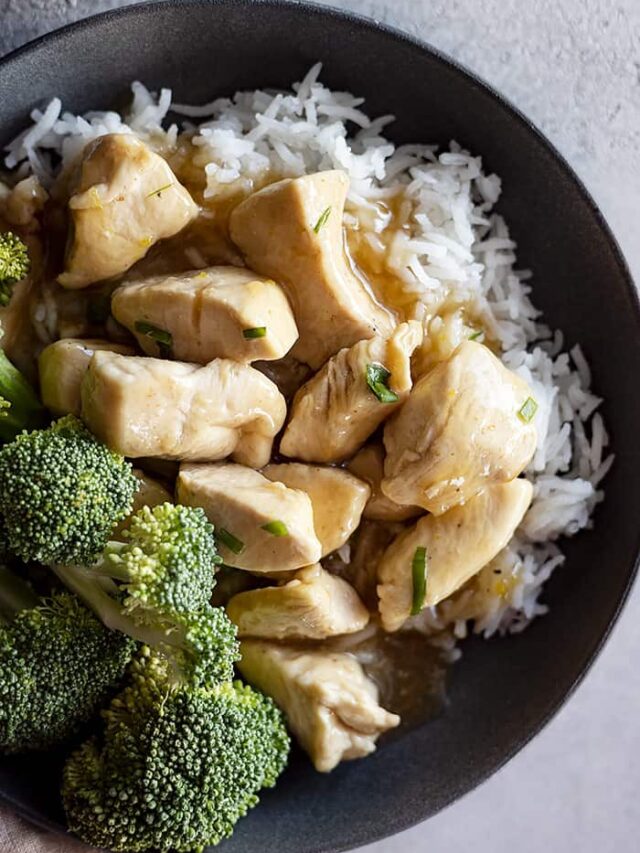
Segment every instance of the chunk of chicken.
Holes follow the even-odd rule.
[[[114,318],[136,335],[139,345],[148,355],[162,355],[157,330],[168,340],[173,357],[180,360],[205,364],[218,357],[229,358],[244,363],[260,360],[280,360],[291,348],[299,335],[285,294],[278,285],[245,269],[221,266],[174,275],[158,276],[123,285],[113,293],[112,310]]]
[[[301,337],[292,354],[316,369],[340,349],[377,334],[389,335],[394,325],[391,315],[374,300],[361,281],[351,270],[344,251],[342,221],[349,180],[343,171],[326,171],[272,184],[252,195],[234,209],[230,218],[230,235],[244,254],[249,266],[283,284],[290,300]]]
[[[254,686],[272,697],[285,714],[290,729],[310,757],[317,771],[329,772],[342,761],[363,757],[373,752],[379,735],[397,726],[401,719],[379,706],[377,687],[367,677],[358,661],[349,654],[323,652],[247,638],[241,644],[241,660],[238,664],[241,674]]]
[[[133,498],[132,515],[144,507],[147,506],[152,508],[163,504],[167,502],[172,502],[172,497],[169,491],[158,481],[148,475],[140,469],[133,469],[133,473],[138,481],[138,488]],[[130,517],[123,519],[111,534],[111,538],[119,539],[122,538],[122,531],[128,527]]]
[[[79,417],[81,412],[81,385],[95,351],[108,351],[126,355],[134,355],[133,347],[104,340],[67,338],[52,343],[43,350],[38,359],[41,396],[43,403],[54,415],[73,414]]]
[[[166,162],[132,134],[108,134],[88,144],[83,153],[77,186],[69,201],[69,209],[72,220],[71,241],[67,254],[64,273],[58,277],[59,283],[69,289],[83,288],[92,283],[122,274],[145,255],[153,244],[180,231],[197,216],[198,209],[187,190],[180,183]]]
[[[12,225],[24,228],[30,231],[39,230],[40,226],[38,217],[44,208],[49,196],[47,192],[40,183],[37,177],[32,175],[16,183],[11,190],[7,189],[3,192],[4,185],[0,183],[0,212],[8,221]]]
[[[322,557],[336,550],[346,543],[359,524],[364,507],[370,494],[368,485],[342,469],[293,463],[271,464],[265,467],[262,472],[268,479],[280,482],[291,488],[300,489],[309,495],[312,505],[315,531],[322,546]]]
[[[291,417],[281,442],[280,451],[285,456],[298,458],[310,462],[340,462],[354,454],[379,425],[395,411],[408,396],[412,384],[410,366],[410,356],[422,338],[421,326],[415,322],[400,324],[388,339],[378,336],[368,340],[364,340],[332,357],[320,371],[299,389],[293,400]],[[380,372],[381,367],[389,372],[386,381],[378,391],[384,399],[379,398],[369,385],[369,379],[387,375]]]
[[[380,444],[374,443],[363,447],[347,465],[347,469],[355,475],[369,484],[371,491],[371,495],[363,511],[363,516],[368,519],[389,522],[400,522],[417,516],[423,513],[422,508],[415,506],[404,506],[396,503],[385,496],[381,490],[381,483],[384,476],[384,449]]]
[[[249,636],[277,640],[288,640],[293,638],[322,639],[329,637],[354,633],[364,628],[369,620],[369,613],[352,587],[344,580],[331,574],[318,564],[297,571],[292,579],[281,585],[242,592],[232,598],[227,605],[227,615],[237,625],[240,638]]]
[[[244,466],[224,463],[208,465],[182,465],[177,483],[177,501],[182,504],[202,507],[216,530],[219,551],[226,565],[255,572],[290,571],[315,563],[320,558],[321,547],[314,530],[311,500],[305,493],[270,481],[260,473]]]
[[[508,543],[527,510],[532,498],[532,485],[524,479],[517,479],[508,483],[491,485],[463,505],[457,506],[440,516],[428,515],[419,520],[417,524],[397,537],[383,554],[378,567],[378,591],[382,624],[386,631],[397,631],[410,616],[424,607],[435,605],[452,594],[491,561]],[[420,584],[426,579],[422,594]]]
[[[263,467],[269,460],[274,436],[279,432],[286,415],[286,404],[275,385],[262,374],[249,366],[218,358],[205,367],[159,359],[123,356],[115,353],[95,352],[82,385],[82,418],[94,434],[112,449],[132,458],[145,457],[197,461],[212,461],[232,455],[239,462],[256,468]]]
[[[407,401],[397,415],[386,424],[384,434],[386,452],[385,475],[380,488],[387,497],[400,504],[421,506],[435,514],[446,512],[450,508],[467,500],[491,483],[510,481],[522,472],[534,454],[537,440],[531,409],[536,410],[532,392],[525,381],[509,370],[484,345],[467,341],[461,344],[449,360],[440,364],[416,383]]]

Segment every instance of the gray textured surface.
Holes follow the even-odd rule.
[[[508,96],[544,130],[581,176],[603,210],[621,244],[638,282],[640,269],[640,0],[424,0],[336,0],[330,5],[340,5],[398,25],[418,35],[462,61]],[[489,782],[428,823],[386,841],[364,848],[362,853],[403,853],[407,850],[464,853],[474,848],[482,853],[564,853],[568,848],[588,853],[631,853],[638,849],[640,768],[640,677],[636,658],[640,642],[640,591],[637,587],[620,623],[594,669],[571,702],[530,746]],[[0,53],[65,22],[124,3],[113,0],[0,0]],[[5,820],[0,822],[0,852],[53,853],[41,835]],[[57,850],[73,851],[70,842]]]

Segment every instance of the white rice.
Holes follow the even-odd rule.
[[[535,419],[540,443],[526,474],[534,486],[534,501],[511,545],[456,596],[410,620],[411,625],[432,633],[448,628],[459,639],[471,630],[489,636],[496,632],[518,632],[547,609],[539,600],[543,585],[564,558],[556,540],[590,526],[594,507],[604,497],[599,487],[612,463],[604,421],[596,411],[601,401],[590,390],[590,369],[579,345],[564,353],[562,335],[545,327],[531,301],[530,272],[516,270],[516,246],[503,219],[493,211],[501,190],[499,177],[482,172],[482,161],[452,141],[444,152],[431,145],[394,145],[381,134],[393,116],[371,119],[361,110],[363,100],[345,92],[332,92],[319,82],[320,63],[288,92],[244,92],[200,106],[171,104],[171,90],[151,93],[139,82],[132,84],[133,100],[128,113],[93,112],[81,117],[64,111],[56,97],[44,109],[32,111],[33,125],[7,146],[5,164],[22,175],[35,174],[47,186],[59,169],[71,163],[88,141],[109,132],[135,133],[162,153],[175,147],[178,126],[162,127],[170,109],[184,117],[184,126],[194,131],[195,163],[203,170],[208,198],[249,188],[273,172],[285,177],[334,168],[346,170],[351,182],[345,225],[360,225],[370,246],[415,299],[414,315],[420,319],[444,293],[456,304],[470,303],[490,336],[501,344],[503,362],[530,383],[539,406]],[[396,197],[401,189],[404,200],[401,209],[407,228],[389,235],[378,202]],[[430,322],[448,333],[451,347],[470,333],[458,313],[447,324],[439,319]],[[453,641],[445,631],[440,641],[451,650]]]

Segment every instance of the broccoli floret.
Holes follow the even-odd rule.
[[[89,740],[68,759],[64,772],[62,792],[69,828],[90,844],[116,851],[200,851],[231,835],[237,821],[258,803],[258,791],[273,786],[286,764],[290,743],[281,713],[269,698],[238,682],[208,687],[173,687],[164,663],[146,649],[132,667],[132,682],[103,713],[105,724],[103,736]]]
[[[16,367],[9,360],[4,352],[0,349],[0,442],[12,441],[23,429],[34,429],[41,426],[45,423],[45,410],[29,383]]]
[[[14,285],[28,274],[30,264],[27,247],[18,236],[11,232],[0,233],[0,306],[5,306],[10,302]]]
[[[122,678],[137,645],[129,637],[110,631],[69,592],[57,593],[46,599],[36,597],[26,584],[4,569],[0,569],[0,737],[0,750],[5,753],[44,749],[69,738],[106,702]]]
[[[68,415],[45,429],[19,435],[14,441],[0,449],[0,514],[4,517],[9,545],[13,553],[25,560],[34,560],[47,564],[61,562],[86,562],[92,560],[104,547],[114,526],[131,512],[133,496],[138,486],[130,464],[96,440],[77,418]]]
[[[110,542],[97,562],[84,566],[56,566],[55,570],[61,580],[90,606],[108,627],[119,630],[159,650],[171,661],[175,680],[214,683],[232,679],[233,663],[240,657],[235,628],[221,609],[211,607],[209,603],[215,582],[214,569],[220,560],[216,553],[213,527],[201,509],[167,503],[153,508],[144,507],[134,515],[123,535],[125,543]]]

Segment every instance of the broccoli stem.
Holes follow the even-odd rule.
[[[107,628],[126,634],[139,642],[152,646],[156,646],[163,642],[172,642],[168,637],[167,631],[162,628],[157,629],[150,626],[140,626],[123,614],[121,606],[111,595],[117,594],[117,586],[104,575],[94,576],[94,569],[68,565],[52,565],[52,569],[64,584],[82,600],[100,619]],[[180,643],[173,642],[177,647]]]
[[[126,567],[124,563],[119,556],[120,552],[129,546],[124,542],[110,541],[99,559],[90,566],[87,570],[95,574],[116,580],[127,582],[132,579],[131,573]]]
[[[0,565],[0,624],[8,624],[21,610],[31,609],[39,605],[40,601],[28,584],[4,567]]]
[[[3,350],[0,350],[0,397],[9,403],[9,407],[0,411],[0,441],[12,441],[18,433],[25,429],[35,429],[43,425],[45,421],[45,411],[32,387],[20,372],[9,360]]]

